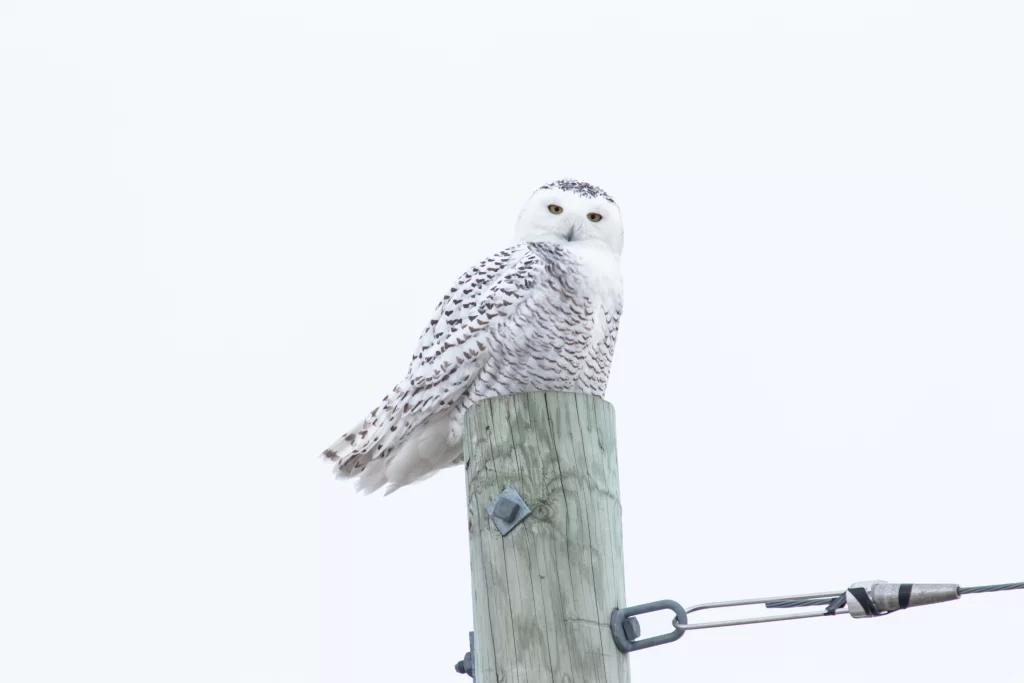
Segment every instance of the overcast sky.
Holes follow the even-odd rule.
[[[472,625],[463,472],[457,468],[387,498],[359,496],[316,457],[398,380],[433,305],[459,273],[507,243],[520,206],[538,185],[568,175],[599,184],[624,210],[626,309],[607,398],[617,407],[628,600],[698,602],[836,589],[865,579],[973,584],[1024,580],[1021,485],[1024,438],[1024,93],[1024,12],[1018,2],[786,1],[507,3],[180,0],[163,3],[0,1],[0,346],[0,678],[5,681],[216,682],[414,681],[452,683]],[[874,620],[831,619],[693,632],[675,644],[631,655],[633,681],[1015,680],[1019,675],[1024,592],[972,597]],[[668,624],[665,615],[643,624],[650,634]]]

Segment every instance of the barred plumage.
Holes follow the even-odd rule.
[[[603,395],[607,385],[622,308],[621,278],[618,271],[622,237],[620,210],[600,188],[574,181],[559,181],[536,191],[520,215],[516,233],[521,242],[501,251],[464,273],[444,296],[420,337],[405,378],[388,393],[377,408],[323,453],[341,477],[359,476],[358,487],[370,492],[388,484],[388,493],[461,461],[462,420],[467,409],[484,398],[526,391],[565,391]]]

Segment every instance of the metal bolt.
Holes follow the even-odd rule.
[[[491,514],[507,523],[511,523],[515,518],[520,508],[519,504],[510,498],[504,495],[500,495],[496,500],[493,510]]]
[[[527,517],[531,512],[529,507],[513,486],[509,485],[486,506],[486,511],[492,519],[496,527],[502,536],[506,535]]]
[[[465,654],[464,659],[456,663],[455,667],[456,673],[468,675],[472,678],[475,678],[474,665],[474,635],[471,631],[469,635],[470,645],[470,651]]]
[[[627,638],[630,642],[634,642],[639,639],[641,635],[641,631],[638,619],[635,617],[629,617],[623,621],[623,630]]]

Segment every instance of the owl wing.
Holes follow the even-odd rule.
[[[496,326],[530,295],[545,265],[528,242],[498,252],[467,271],[455,282],[436,308],[418,343],[405,378],[390,391],[369,415],[335,442],[323,455],[336,463],[336,473],[343,478],[358,475],[374,460],[387,457],[412,433],[433,418],[449,411],[480,373],[487,359]]]

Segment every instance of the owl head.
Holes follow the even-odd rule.
[[[518,218],[515,233],[516,241],[551,241],[567,243],[581,243],[609,249],[616,255],[621,254],[623,245],[623,230],[620,209],[609,194],[596,186],[570,179],[562,179],[543,186],[534,192],[524,206]]]

